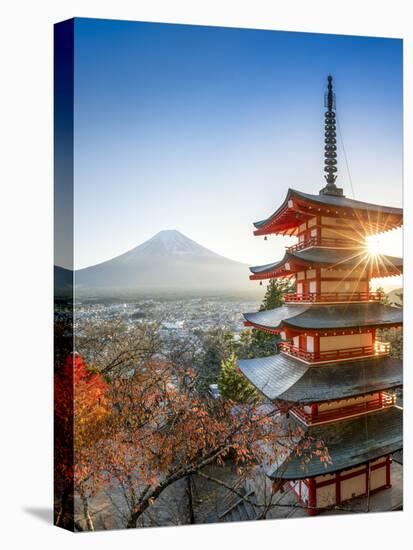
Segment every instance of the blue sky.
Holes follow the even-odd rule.
[[[75,19],[75,268],[89,266],[120,254],[165,229],[177,229],[203,245],[227,257],[253,264],[270,262],[281,256],[287,240],[273,236],[267,241],[252,235],[252,222],[264,218],[279,206],[289,187],[316,194],[323,185],[323,97],[328,72],[333,75],[338,114],[356,199],[396,206],[402,206],[402,40],[135,22]],[[340,142],[338,183],[349,197],[353,196]],[[401,253],[401,232],[392,232],[383,239],[385,251]]]

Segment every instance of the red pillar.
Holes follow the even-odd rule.
[[[319,358],[320,350],[320,336],[318,333],[315,337],[314,335],[314,351],[316,355],[317,358]]]
[[[312,422],[316,421],[318,414],[318,404],[316,403],[311,405],[311,420]]]
[[[316,498],[316,483],[315,478],[310,478],[308,488],[309,486],[308,499],[308,515],[312,516],[317,514],[316,513],[316,503],[317,505]]]
[[[386,487],[389,488],[391,487],[391,465],[392,459],[390,455],[389,454],[386,458]]]
[[[341,483],[340,472],[337,472],[336,475],[336,505],[340,505],[341,503]]]

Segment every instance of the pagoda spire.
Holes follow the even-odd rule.
[[[337,176],[337,156],[336,133],[336,108],[335,95],[333,92],[332,77],[330,74],[327,78],[327,91],[325,94],[325,108],[327,109],[325,113],[325,141],[324,164],[325,178],[328,184],[318,193],[321,195],[328,195],[343,196],[343,190],[337,187],[335,183]]]

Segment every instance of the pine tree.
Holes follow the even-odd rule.
[[[245,345],[244,355],[248,357],[261,357],[273,355],[278,352],[278,346],[279,336],[255,329],[251,329],[251,336],[248,349]],[[288,279],[271,279],[268,284],[262,303],[260,307],[260,311],[274,309],[280,307],[284,304],[284,294],[293,290],[293,285]]]
[[[292,291],[293,287],[292,283],[286,279],[270,279],[264,297],[263,301],[260,308],[260,311],[273,309],[282,306],[284,302],[284,294]]]
[[[218,388],[221,394],[224,398],[232,400],[239,403],[247,403],[249,404],[257,402],[259,398],[256,390],[246,379],[239,370],[236,357],[233,352],[226,361],[222,361],[220,374],[218,378]]]
[[[377,293],[379,293],[380,297],[380,303],[384,305],[391,305],[390,302],[388,295],[385,292],[383,287],[378,287],[377,289]]]

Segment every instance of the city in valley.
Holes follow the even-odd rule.
[[[165,336],[190,338],[200,331],[206,331],[213,328],[225,328],[236,334],[244,329],[244,320],[242,313],[258,309],[260,301],[252,298],[229,298],[221,297],[179,297],[175,298],[145,297],[131,301],[87,300],[76,302],[74,316],[77,324],[88,322],[97,323],[110,320],[121,319],[128,325],[136,325],[144,323],[157,323],[161,334]]]

